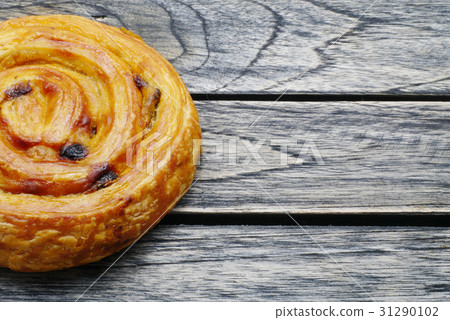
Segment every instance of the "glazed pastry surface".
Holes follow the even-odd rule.
[[[29,16],[0,23],[0,265],[21,271],[44,271],[66,268],[98,260],[134,242],[163,217],[187,191],[193,179],[200,150],[201,134],[197,111],[184,84],[170,63],[133,33],[77,16],[58,15],[54,16]]]

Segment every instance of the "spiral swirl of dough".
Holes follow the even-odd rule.
[[[0,22],[0,265],[21,271],[45,271],[65,268],[98,260],[130,244],[158,222],[176,203],[188,189],[192,182],[200,149],[201,134],[197,112],[187,89],[170,63],[133,33],[77,16],[58,15],[26,17]]]

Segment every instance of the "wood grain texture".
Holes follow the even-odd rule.
[[[0,18],[4,19],[31,14],[75,14],[93,17],[99,21],[118,26],[123,26],[142,36],[146,42],[158,50],[174,64],[192,93],[280,93],[288,90],[292,93],[422,93],[448,94],[450,87],[450,38],[448,32],[450,28],[450,2],[443,0],[409,1],[382,1],[364,0],[360,1],[330,0],[247,1],[173,0],[168,1],[150,0],[123,0],[109,1],[79,0],[79,5],[73,1],[21,1],[19,5],[3,0],[0,4]]]
[[[446,228],[433,228],[325,227],[305,226],[305,231],[298,227],[214,226],[159,226],[148,234],[125,254],[79,301],[372,301],[448,301],[450,297],[450,231]],[[117,254],[91,265],[61,271],[39,274],[23,274],[3,269],[0,275],[0,301],[74,301],[118,258]],[[327,253],[322,250],[312,239],[317,240]]]
[[[443,0],[379,2],[335,0],[284,1],[128,0],[105,1],[77,0],[37,1],[22,1],[18,4],[0,0],[0,20],[31,14],[75,14],[92,17],[98,21],[127,28],[140,35],[174,64],[192,93],[257,94],[297,93],[420,94],[448,95],[450,88],[450,14],[450,2]],[[195,184],[171,214],[188,216],[194,213],[212,216],[223,213],[260,214],[400,214],[447,215],[450,210],[450,104],[445,102],[317,102],[197,101],[204,135],[204,152]],[[204,226],[168,225],[158,227],[138,241],[79,301],[448,301],[450,297],[449,230],[445,228],[405,227],[340,227],[254,226]],[[119,257],[118,253],[101,261],[77,268],[40,274],[24,274],[2,269],[0,280],[0,301],[74,301]]]
[[[198,101],[197,105],[204,138],[201,162],[196,175],[197,181],[173,211],[177,213],[276,213],[283,214],[325,213],[376,214],[380,213],[405,214],[449,214],[450,208],[450,102],[280,102]]]

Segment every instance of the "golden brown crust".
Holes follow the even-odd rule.
[[[197,112],[187,89],[171,65],[137,36],[126,30],[122,30],[77,16],[32,16],[0,22],[0,143],[0,265],[21,271],[45,271],[65,268],[98,260],[130,244],[158,222],[176,203],[188,189],[193,179],[196,163],[199,156],[201,134]]]

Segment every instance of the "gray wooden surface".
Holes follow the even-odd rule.
[[[307,227],[267,226],[180,226],[159,226],[134,246],[97,282],[80,298],[81,294],[118,258],[117,254],[93,264],[62,271],[40,274],[23,274],[3,269],[0,275],[0,301],[22,300],[73,301],[79,298],[83,301],[373,301],[448,301],[450,297],[450,231],[446,228],[397,227],[393,228],[367,227]],[[314,240],[322,246],[323,251]]]
[[[298,93],[421,93],[447,94],[450,87],[450,39],[449,35],[450,13],[450,4],[447,0],[383,1],[366,0],[356,1],[317,0],[249,1],[173,0],[168,1],[150,0],[120,0],[110,1],[78,0],[79,6],[75,1],[58,0],[54,1],[22,1],[18,4],[10,1],[0,1],[0,15],[3,19],[28,14],[65,14],[92,15],[99,21],[128,28],[140,35],[174,64],[192,93],[270,93],[287,91]]]
[[[279,0],[275,1],[137,0],[96,1],[92,0],[64,1],[0,1],[0,20],[31,14],[68,14],[89,15],[102,22],[127,28],[140,35],[174,64],[192,93],[200,99],[196,101],[204,134],[204,151],[194,186],[169,215],[188,218],[193,215],[210,218],[247,216],[246,223],[257,224],[260,217],[293,215],[297,220],[307,214],[322,217],[321,224],[327,224],[329,216],[340,218],[343,214],[358,217],[414,216],[448,218],[450,197],[449,135],[450,93],[450,3],[444,0],[414,1]],[[442,227],[398,227],[314,226],[180,225],[160,225],[145,236],[128,251],[116,254],[96,263],[68,270],[39,274],[24,274],[2,269],[0,276],[0,301],[120,301],[444,301],[450,298],[449,229]],[[272,97],[274,101],[286,89],[292,102],[257,101]],[[372,101],[347,101],[350,94],[371,95]],[[377,102],[386,95],[396,101]],[[307,103],[312,92],[319,101]]]
[[[433,214],[450,213],[450,102],[280,102],[276,103],[256,101],[197,101],[204,138],[204,151],[196,177],[196,183],[173,211],[179,213],[286,213],[358,213]]]

